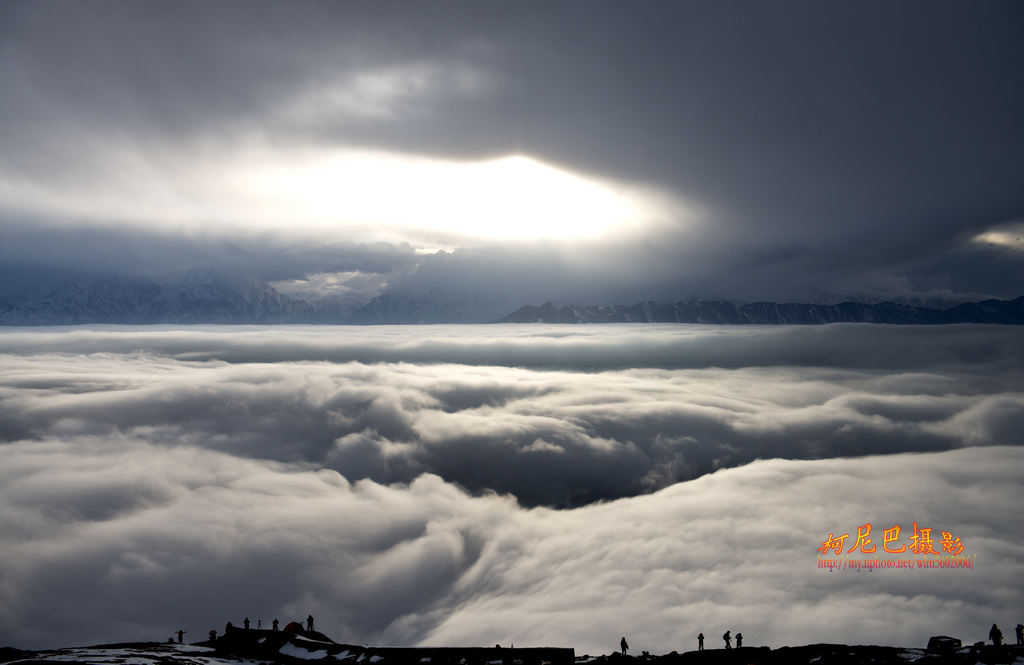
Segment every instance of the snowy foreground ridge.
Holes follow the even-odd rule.
[[[252,630],[240,635],[194,644],[180,644],[153,642],[117,644],[38,651],[24,651],[12,648],[0,648],[0,662],[9,665],[27,665],[37,663],[77,663],[95,665],[235,665],[278,663],[293,665],[311,662],[374,665],[562,665],[584,664],[617,665],[673,665],[677,663],[705,663],[771,665],[794,664],[894,665],[938,663],[953,663],[995,665],[1024,665],[1024,646],[972,646],[942,651],[914,648],[820,644],[772,649],[765,647],[748,647],[733,649],[710,649],[679,654],[626,656],[616,653],[606,656],[575,655],[569,648],[376,648],[335,643],[321,634],[302,635]]]

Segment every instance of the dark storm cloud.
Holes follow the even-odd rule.
[[[981,236],[949,252],[915,267],[910,277],[914,282],[932,284],[946,293],[995,293],[1008,284],[1024,284],[1024,221],[996,226]]]
[[[977,233],[1024,215],[1020,178],[1024,157],[1023,9],[1018,3],[787,3],[784,7],[741,3],[646,3],[641,7],[612,2],[395,4],[288,3],[61,4],[8,3],[2,24],[0,130],[6,148],[0,162],[13,212],[45,191],[42,217],[73,218],[91,209],[94,178],[130,199],[139,172],[150,174],[170,198],[194,177],[182,172],[254,141],[276,146],[359,147],[431,156],[477,159],[520,153],[578,172],[655,186],[702,208],[701,224],[668,230],[557,266],[548,273],[560,286],[552,297],[601,299],[716,297],[736,298],[933,297],[947,289],[952,299],[979,294],[1011,297],[1022,260],[1015,254],[998,268],[952,259]],[[445,289],[463,289],[467,270],[486,279],[487,252],[480,261],[468,255],[457,270],[431,269],[416,277]],[[502,291],[533,300],[538,289],[517,287],[518,277],[546,262],[531,250],[510,263]],[[141,204],[132,217],[142,224],[162,206]],[[163,155],[170,145],[184,155],[172,170]],[[924,268],[939,264],[956,268],[953,275]]]
[[[759,458],[821,458],[1020,443],[1015,435],[1024,424],[1018,330],[983,326],[910,328],[839,326],[746,329],[615,326],[580,328],[496,326],[371,329],[335,327],[256,330],[4,332],[0,339],[5,358],[0,394],[0,436],[5,442],[124,435],[166,445],[210,448],[235,455],[333,468],[351,479],[370,478],[383,483],[409,482],[422,473],[433,473],[478,493],[492,490],[513,495],[526,505],[568,506],[648,492]]]
[[[983,638],[991,620],[1010,621],[1019,607],[1021,528],[1019,510],[1021,449],[992,447],[968,451],[808,462],[772,460],[720,472],[649,495],[568,511],[522,510],[508,497],[471,497],[435,476],[422,476],[408,486],[386,487],[367,481],[351,484],[335,472],[258,462],[191,447],[165,448],[122,436],[71,441],[35,441],[7,445],[0,475],[0,643],[28,647],[162,638],[179,626],[196,636],[242,618],[288,621],[312,612],[320,629],[343,642],[402,645],[531,644],[575,646],[580,654],[614,651],[609,635],[627,634],[633,647],[659,653],[693,648],[696,632],[743,631],[747,644],[856,643],[922,645],[930,634],[954,632],[967,642]],[[819,571],[816,550],[829,533],[855,532],[866,520],[875,523],[874,537],[893,524],[950,531],[962,540],[977,566],[974,570]]]

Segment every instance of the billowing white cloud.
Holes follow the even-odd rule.
[[[809,459],[1016,443],[1024,413],[1013,329],[966,327],[922,329],[913,353],[906,353],[903,329],[844,325],[819,328],[732,329],[644,326],[581,328],[489,326],[379,329],[306,327],[263,329],[9,331],[0,336],[0,349],[8,353],[0,377],[0,438],[7,441],[121,434],[167,445],[197,446],[255,458],[309,463],[335,469],[351,479],[368,477],[380,482],[409,482],[422,473],[435,473],[470,490],[510,492],[526,505],[568,506],[648,492],[722,468],[772,456]],[[716,367],[722,360],[737,365],[730,369]]]
[[[335,639],[374,644],[565,645],[587,652],[611,651],[622,633],[636,649],[664,652],[692,648],[694,635],[742,631],[748,644],[779,645],[822,641],[922,645],[931,633],[981,639],[991,622],[1013,622],[1022,589],[1019,435],[1024,411],[1019,330],[984,326],[909,328],[878,326],[738,328],[611,326],[274,327],[33,329],[0,331],[0,644],[31,646],[162,638],[180,625],[196,636],[244,617],[289,620],[312,612]],[[821,571],[816,550],[829,533],[852,533],[869,521],[877,544],[885,528],[901,524],[906,540],[914,523],[961,537],[977,567],[967,570]]]
[[[993,447],[968,451],[820,461],[766,461],[722,471],[648,495],[571,510],[523,509],[509,496],[472,496],[430,474],[391,488],[367,480],[352,484],[335,472],[251,460],[192,447],[166,448],[135,439],[108,436],[71,442],[39,441],[6,444],[0,479],[0,643],[33,646],[134,639],[161,639],[179,625],[197,636],[247,616],[264,622],[315,615],[319,627],[340,641],[375,644],[573,646],[580,652],[610,652],[624,633],[635,648],[659,652],[694,648],[696,633],[743,632],[747,645],[834,642],[922,645],[930,634],[954,634],[967,641],[982,639],[991,621],[1010,622],[1018,609],[1023,575],[1019,472],[1024,456],[1021,448]],[[882,530],[900,524],[907,545],[913,523],[961,538],[974,569],[882,569],[869,571],[819,569],[817,549],[829,533],[851,533],[871,521],[873,542],[882,545]]]

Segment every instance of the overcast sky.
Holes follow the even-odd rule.
[[[367,293],[418,290],[506,301],[512,306],[551,299],[588,303],[699,298],[798,300],[1016,297],[1024,280],[1024,39],[1024,9],[1019,2],[655,2],[217,3],[49,2],[4,2],[0,12],[0,262],[7,289],[96,269],[149,274],[212,266],[320,293],[344,287]]]

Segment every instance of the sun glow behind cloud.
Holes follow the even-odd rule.
[[[461,161],[389,152],[346,149],[307,149],[245,143],[221,146],[151,146],[143,150],[136,146],[111,144],[90,158],[90,168],[69,178],[61,176],[31,180],[6,179],[0,170],[0,192],[6,209],[71,224],[138,225],[199,232],[277,232],[335,239],[356,236],[364,241],[409,242],[417,246],[450,248],[491,241],[603,240],[642,233],[657,226],[693,220],[692,209],[671,196],[648,186],[611,181],[555,167],[523,154],[476,161]]]
[[[317,155],[290,162],[274,163],[241,172],[238,187],[263,203],[280,218],[299,219],[309,225],[329,228],[352,225],[406,231],[422,237],[448,238],[462,236],[491,239],[585,239],[632,231],[666,216],[666,206],[651,193],[569,172],[521,155],[471,162],[459,162],[383,153],[341,152],[327,156]]]
[[[1019,251],[1024,250],[1024,221],[1016,221],[996,226],[974,237],[973,242],[985,245],[993,245],[1006,249],[1017,250]]]

